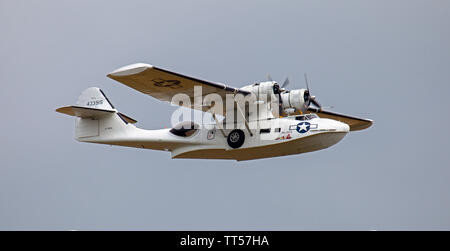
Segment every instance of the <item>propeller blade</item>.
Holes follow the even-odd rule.
[[[304,72],[304,76],[307,89],[309,92],[309,86],[307,76],[306,72],[305,74]]]
[[[270,74],[267,74],[267,78],[269,81],[273,81],[272,76],[271,78]]]
[[[314,104],[317,107],[321,110],[322,110],[322,107],[318,101],[317,101],[315,96],[310,96],[309,99],[310,103]],[[309,83],[306,72],[304,75],[304,76],[307,89],[308,93],[311,94],[309,87]]]
[[[322,109],[322,107],[318,101],[316,100],[315,96],[311,96],[310,100],[311,102],[312,103],[317,107],[320,109]]]
[[[280,98],[279,107],[278,116],[281,116],[283,113],[283,109],[281,100]]]
[[[290,82],[288,76],[281,86],[281,88],[285,88],[288,84],[289,85]]]

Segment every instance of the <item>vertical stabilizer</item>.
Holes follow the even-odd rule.
[[[106,110],[115,110],[114,107],[100,88],[94,87],[90,87],[82,92],[78,99],[76,103],[77,106],[82,107],[92,108]]]
[[[112,139],[126,136],[131,128],[135,128],[132,124],[137,121],[117,111],[101,89],[96,87],[90,87],[82,92],[74,106],[68,106],[59,108],[55,111],[76,117],[75,132],[75,138],[80,141],[97,142],[108,141]]]

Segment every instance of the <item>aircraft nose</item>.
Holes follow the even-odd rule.
[[[337,122],[337,131],[340,132],[347,132],[347,134],[350,130],[350,128],[348,124],[341,122]]]

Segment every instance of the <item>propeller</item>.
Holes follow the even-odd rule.
[[[304,95],[305,101],[306,103],[308,99],[308,107],[310,102],[311,103],[313,104],[321,110],[322,110],[322,107],[318,101],[317,101],[315,96],[311,96],[310,93],[309,84],[306,72],[304,75],[304,76],[307,89]]]
[[[288,76],[281,86],[281,88],[285,88],[288,84],[289,85],[290,82]]]
[[[323,108],[321,104],[317,101],[316,96],[311,95],[311,92],[309,86],[309,81],[306,73],[305,72],[304,77],[306,86],[306,90],[304,92],[303,96],[305,107],[305,108],[309,108],[310,104],[312,104],[317,107],[321,112]],[[282,105],[281,94],[287,92],[285,93],[289,93],[289,91],[285,90],[285,86],[286,88],[290,83],[290,81],[288,76],[280,87],[276,82],[274,86],[273,85],[274,93],[279,95],[280,102],[279,103],[279,114],[283,114],[284,111]],[[268,74],[267,73],[267,77],[269,81],[273,81],[272,77]],[[333,107],[328,107],[331,108]]]
[[[284,91],[283,87],[289,84],[289,79],[287,78],[284,82],[282,86],[280,87],[278,83],[276,83],[274,84],[273,89],[275,94],[279,94],[283,91]],[[267,74],[267,79],[272,82],[274,82],[270,74]]]
[[[285,88],[286,86],[290,84],[289,78],[287,77],[281,86],[281,88]],[[273,80],[270,74],[267,74],[267,77],[268,81],[272,81],[273,83]]]
[[[312,96],[310,91],[308,78],[306,72],[304,75],[306,87],[306,89],[304,93],[304,102],[308,108],[311,103],[315,106],[321,110],[322,110],[322,105],[317,101],[316,96]],[[277,83],[273,86],[274,90],[274,93],[279,95],[280,101],[281,99],[281,93],[286,91],[285,89],[290,83],[288,76],[280,87]],[[279,114],[282,114],[283,111],[281,102],[279,102]],[[267,78],[269,81],[273,81],[273,80],[270,74],[267,74]]]
[[[281,95],[282,92],[285,92],[285,88],[290,82],[288,76],[283,83],[280,88],[280,90],[278,94],[279,94],[279,115],[283,114],[282,100]]]
[[[273,86],[273,90],[274,94],[278,94],[278,97],[280,101],[279,104],[279,113],[280,115],[282,110],[281,99],[281,92],[283,91],[278,84],[278,83],[275,82]],[[269,75],[271,74],[267,74],[267,77],[269,81],[274,82],[271,76]]]

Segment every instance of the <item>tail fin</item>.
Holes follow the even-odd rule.
[[[128,123],[135,124],[137,121],[117,111],[100,88],[95,87],[91,87],[82,92],[77,101],[75,106],[67,106],[56,109],[57,112],[77,117],[75,133],[75,138],[80,141],[86,141],[93,142],[100,141],[123,135],[126,132]]]

